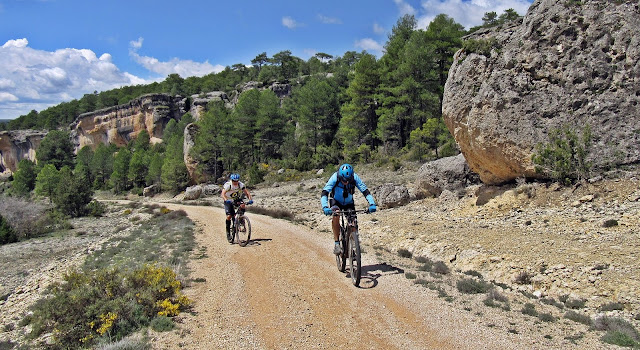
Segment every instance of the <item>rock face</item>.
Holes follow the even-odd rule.
[[[499,184],[521,177],[541,177],[535,170],[531,160],[537,144],[547,143],[549,130],[568,127],[580,134],[586,124],[590,126],[594,140],[589,157],[595,171],[609,166],[636,163],[640,161],[640,38],[640,13],[638,1],[595,1],[575,2],[551,0],[536,0],[522,21],[496,29],[475,33],[470,39],[490,44],[491,50],[457,51],[445,86],[442,112],[445,122],[473,171],[478,173],[482,181],[488,184]]]
[[[45,137],[47,133],[43,131],[27,130],[19,130],[17,131],[6,131],[0,132],[0,174],[10,174],[15,171],[20,160],[27,159],[36,162],[36,155],[35,151],[40,144],[41,140]]]
[[[179,119],[185,112],[180,106],[181,97],[175,97],[165,94],[149,94],[133,100],[126,104],[120,105],[82,114],[70,125],[72,138],[77,150],[85,146],[96,147],[100,144],[114,144],[120,147],[126,145],[130,140],[135,138],[142,130],[146,130],[153,141],[161,139],[164,128],[171,119]]]

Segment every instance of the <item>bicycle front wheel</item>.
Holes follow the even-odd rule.
[[[251,235],[251,224],[249,218],[243,215],[239,217],[237,221],[237,225],[236,229],[237,229],[238,244],[243,247],[247,245],[250,239]]]
[[[348,252],[350,272],[352,282],[355,286],[359,286],[361,278],[361,253],[358,236],[358,232],[356,230],[350,235],[348,244],[349,248]]]

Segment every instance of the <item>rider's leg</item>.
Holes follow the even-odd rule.
[[[332,228],[334,236],[334,248],[333,253],[336,254],[341,254],[342,250],[340,246],[339,238],[340,226],[340,221],[339,223],[340,218],[337,214],[332,217]],[[339,208],[338,206],[333,206],[332,209],[334,212],[338,213],[340,209]]]
[[[231,220],[233,213],[233,204],[230,204],[225,202],[224,206],[225,208],[225,213],[227,214],[226,219],[225,225],[226,227],[226,232],[229,233],[230,231]]]

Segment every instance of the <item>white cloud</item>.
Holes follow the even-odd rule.
[[[417,18],[418,28],[426,28],[429,24],[438,14],[445,13],[467,29],[482,24],[482,18],[486,12],[495,12],[500,16],[506,9],[513,8],[519,15],[525,15],[533,0],[493,0],[495,1],[479,0],[464,1],[458,0],[423,0],[421,6],[422,10],[420,14]]]
[[[213,65],[206,61],[202,63],[189,60],[182,60],[178,58],[173,58],[169,61],[160,61],[154,57],[142,56],[138,54],[137,50],[142,47],[143,38],[140,38],[136,41],[130,41],[130,54],[133,59],[149,71],[159,74],[163,77],[165,77],[170,74],[176,73],[184,78],[194,76],[202,77],[203,76],[212,73],[217,73],[222,71],[226,68],[221,65]]]
[[[380,25],[378,23],[374,23],[373,25],[373,29],[374,33],[379,34],[381,34],[385,33],[385,29]]]
[[[28,42],[26,38],[22,38],[22,39],[9,40],[1,47],[3,48],[7,48],[14,47],[19,48],[26,47],[28,44]]]
[[[321,14],[318,14],[318,18],[322,23],[329,24],[342,24],[342,22],[339,18],[329,17],[325,16]]]
[[[302,25],[296,21],[292,18],[288,16],[286,16],[282,18],[282,25],[290,29],[294,29]]]
[[[0,47],[0,119],[12,119],[27,113],[33,109],[40,111],[61,102],[80,97],[95,90],[102,91],[111,89],[126,85],[143,84],[145,80],[125,72],[120,71],[111,61],[111,54],[102,54],[99,59],[93,51],[86,49],[64,48],[52,52],[29,48],[27,38],[9,40]]]
[[[0,92],[0,103],[8,101],[15,102],[13,101],[18,101],[18,98],[14,95],[10,93],[4,92]]]
[[[416,10],[410,5],[404,1],[402,0],[394,0],[394,1],[400,12],[400,16],[407,15],[414,15],[416,14]]]
[[[364,50],[378,52],[378,53],[382,52],[383,48],[381,44],[370,38],[364,38],[366,39],[361,39],[356,41],[354,45],[356,47]]]

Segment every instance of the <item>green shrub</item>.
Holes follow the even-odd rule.
[[[433,264],[433,269],[431,270],[435,273],[442,275],[446,275],[450,273],[450,269],[449,268],[445,263],[441,261],[438,261]]]
[[[153,319],[150,324],[151,328],[155,331],[160,332],[170,331],[174,329],[175,328],[175,324],[172,319],[166,316],[158,316]]]
[[[607,228],[611,227],[618,226],[618,221],[614,219],[610,219],[605,221],[604,220],[603,227]]]
[[[410,258],[412,257],[412,253],[408,250],[404,248],[398,249],[398,252],[397,252],[400,257],[406,258]]]
[[[602,316],[604,317],[599,317],[594,320],[594,327],[595,329],[608,332],[603,336],[602,341],[608,343],[623,346],[636,347],[640,346],[640,334],[631,323],[621,318]]]
[[[547,173],[551,178],[561,182],[566,185],[573,183],[573,181],[586,179],[588,177],[592,164],[586,160],[590,150],[591,140],[591,131],[589,125],[585,125],[581,135],[576,134],[571,127],[565,126],[561,129],[551,129],[549,133],[549,143],[536,145],[536,153],[532,156],[532,160],[536,167],[536,171],[540,173]]]
[[[624,305],[618,302],[613,302],[605,304],[604,304],[599,307],[598,310],[601,312],[607,311],[622,310],[624,309]]]
[[[538,312],[535,310],[535,306],[531,303],[526,303],[523,307],[521,311],[523,314],[533,316],[538,316]]]
[[[416,279],[417,277],[415,273],[407,272],[406,271],[405,276],[408,279]]]
[[[480,279],[484,278],[483,277],[482,274],[477,271],[473,270],[468,270],[463,272],[465,275],[474,276]]]
[[[584,307],[586,303],[586,300],[582,299],[569,299],[565,302],[565,306],[568,308],[573,309],[580,309]]]
[[[478,294],[486,292],[493,287],[488,283],[480,280],[476,280],[471,278],[464,278],[456,282],[456,286],[458,290],[462,293],[469,294]]]
[[[554,322],[556,319],[552,314],[548,313],[539,313],[537,318],[544,322]]]
[[[620,331],[609,331],[600,340],[606,343],[620,346],[625,347],[631,347],[636,348],[640,347],[640,343],[636,341],[629,335]]]
[[[33,313],[31,321],[32,329],[31,337],[35,337],[45,332],[56,332],[55,342],[62,348],[76,348],[89,346],[95,344],[98,338],[107,336],[113,339],[119,339],[149,324],[149,320],[159,316],[175,316],[190,306],[191,301],[181,293],[181,283],[176,279],[176,275],[170,268],[146,265],[141,268],[129,271],[116,268],[99,270],[94,272],[72,271],[63,276],[63,283],[54,283],[49,288],[47,297],[38,301],[33,307]]]
[[[17,236],[7,221],[0,215],[0,245],[17,242],[18,241],[18,237]]]
[[[531,282],[531,276],[528,272],[524,271],[522,271],[516,276],[515,281],[516,283],[524,285],[526,284],[530,284]]]
[[[486,56],[490,56],[490,54],[493,49],[500,50],[501,46],[496,38],[490,38],[488,39],[470,39],[463,42],[463,50],[469,53],[475,53]]]
[[[99,217],[103,215],[106,211],[106,205],[96,200],[92,200],[87,206],[87,214],[90,216]]]

